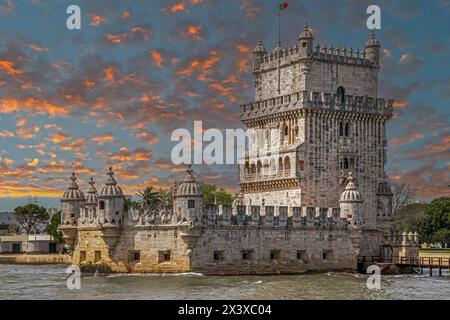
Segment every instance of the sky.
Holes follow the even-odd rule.
[[[253,97],[251,52],[261,38],[267,50],[274,47],[277,30],[277,1],[253,0],[184,0],[165,1],[141,0],[131,1],[0,0],[0,210],[12,210],[15,206],[25,203],[28,195],[38,196],[42,204],[58,206],[58,200],[68,185],[68,176],[75,170],[81,189],[87,190],[87,180],[93,175],[98,187],[103,184],[107,167],[112,166],[119,182],[127,194],[135,194],[147,185],[166,187],[183,179],[185,168],[171,163],[170,154],[175,144],[170,138],[173,130],[179,128],[193,129],[194,120],[203,120],[203,128],[240,128],[240,104],[251,102]],[[366,25],[366,8],[372,4],[380,5],[383,22],[377,36],[383,46],[379,86],[379,96],[396,99],[394,119],[388,125],[388,157],[387,172],[392,182],[409,184],[415,189],[418,199],[428,200],[449,194],[450,176],[450,0],[410,1],[317,0],[313,1],[288,1],[289,7],[282,13],[281,38],[283,46],[294,45],[306,21],[314,31],[316,42],[362,49],[371,34]],[[233,165],[198,165],[193,168],[201,181],[237,192],[237,168]],[[82,30],[67,30],[66,25],[66,8],[74,3],[81,8]]]

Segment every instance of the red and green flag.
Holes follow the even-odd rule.
[[[288,3],[280,3],[279,6],[279,10],[280,12],[288,8]]]

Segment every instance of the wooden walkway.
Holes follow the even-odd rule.
[[[395,265],[403,269],[410,269],[411,272],[415,269],[419,269],[421,276],[427,268],[429,271],[429,275],[433,276],[432,269],[438,269],[438,275],[442,277],[442,270],[450,270],[450,257],[404,257],[394,258],[390,260],[383,260],[378,257],[366,256],[362,257],[358,257],[358,264],[364,265],[377,264],[390,264]]]

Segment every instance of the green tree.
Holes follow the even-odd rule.
[[[133,207],[138,205],[138,202],[134,201],[130,199],[125,199],[124,202],[124,211],[128,212],[129,209]]]
[[[61,211],[58,211],[57,213],[52,216],[50,223],[46,227],[46,231],[49,235],[53,236],[54,240],[59,244],[63,244],[64,242],[63,236],[62,232],[58,229],[61,223]]]
[[[27,204],[29,205],[21,206],[15,208],[15,216],[17,221],[18,221],[21,228],[26,234],[30,234],[35,228],[38,224],[42,224],[47,222],[49,218],[48,212],[44,207],[33,204]]]
[[[168,188],[159,188],[158,191],[161,197],[161,206],[173,205],[173,196],[174,188],[172,187]]]
[[[204,197],[203,201],[204,205],[215,205],[213,204],[222,205],[230,205],[233,203],[234,199],[233,195],[232,195],[228,193],[224,190],[222,189],[218,189],[216,185],[204,184],[200,184]]]
[[[140,201],[139,201],[143,206],[145,208],[149,209],[150,211],[154,211],[158,210],[161,206],[162,200],[160,193],[151,186],[147,186],[144,190],[143,192],[139,191],[138,197],[140,197]]]
[[[431,203],[427,205],[426,210],[426,220],[421,224],[419,233],[421,237],[422,241],[429,242],[436,242],[436,239],[440,239],[439,242],[446,242],[441,240],[445,238],[445,232],[439,230],[450,230],[450,197],[441,197],[443,198],[434,199]]]
[[[428,204],[408,204],[403,206],[397,210],[394,216],[394,226],[397,231],[402,232],[404,231],[409,232],[415,232],[419,230],[421,225],[425,222],[426,218],[427,218],[426,211]]]

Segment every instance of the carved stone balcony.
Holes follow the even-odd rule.
[[[282,170],[282,171],[266,173],[251,173],[249,174],[245,173],[241,173],[240,177],[241,182],[250,182],[265,181],[279,179],[294,178],[296,177],[292,171],[290,170]]]

